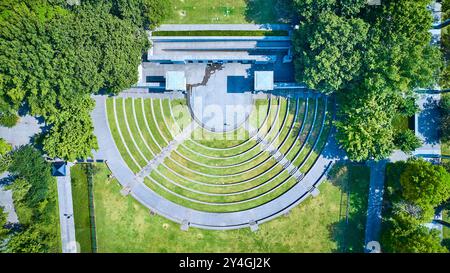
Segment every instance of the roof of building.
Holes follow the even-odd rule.
[[[186,91],[186,79],[185,72],[183,71],[169,71],[167,72],[166,73],[166,90]]]
[[[254,80],[254,89],[257,91],[269,91],[274,89],[274,72],[272,71],[255,71]]]
[[[66,163],[64,162],[54,162],[52,165],[52,175],[55,176],[66,176]]]

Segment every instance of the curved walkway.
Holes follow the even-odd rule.
[[[114,175],[122,186],[128,189],[130,194],[141,203],[148,208],[153,211],[184,226],[189,225],[195,227],[209,229],[234,229],[248,227],[254,228],[256,225],[270,220],[285,213],[301,202],[310,195],[314,195],[318,193],[317,186],[323,181],[325,177],[324,173],[328,170],[333,161],[339,159],[338,147],[334,141],[334,137],[330,138],[323,152],[317,160],[316,163],[304,178],[301,183],[297,184],[281,196],[262,205],[251,209],[237,212],[227,213],[219,213],[203,212],[191,209],[178,205],[163,198],[151,190],[139,179],[134,174],[127,166],[120,154],[110,133],[109,127],[105,110],[106,97],[102,96],[94,96],[96,103],[96,107],[92,113],[92,117],[94,122],[94,132],[98,139],[99,145],[99,150],[96,154],[97,158],[102,158],[106,160]]]

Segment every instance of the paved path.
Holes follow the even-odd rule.
[[[134,174],[127,166],[116,147],[109,130],[105,109],[106,97],[95,96],[96,103],[96,107],[92,113],[92,117],[94,122],[94,132],[98,139],[99,145],[99,151],[95,153],[95,157],[106,159],[108,165],[121,185],[125,188],[131,185],[129,193],[138,201],[151,210],[184,226],[188,223],[192,226],[200,228],[221,230],[251,227],[251,223],[255,223],[259,224],[270,220],[285,213],[313,194],[319,193],[315,188],[325,179],[324,173],[330,168],[332,161],[339,159],[341,155],[333,137],[331,137],[323,152],[315,164],[302,181],[278,198],[258,207],[244,211],[228,213],[213,213],[203,212],[187,208],[171,202],[158,195],[141,182],[136,180]]]
[[[69,163],[67,167],[67,175],[63,177],[57,177],[57,182],[58,198],[60,221],[60,225],[62,244],[62,253],[77,253],[77,244],[75,236],[75,227],[73,213],[72,189],[71,187],[70,168],[71,164]]]
[[[440,120],[440,112],[438,108],[438,104],[441,97],[441,94],[420,94],[419,97],[418,104],[421,110],[415,117],[415,127],[416,135],[423,141],[423,145],[414,152],[414,154],[427,155],[441,155],[441,148],[439,134],[438,135]]]
[[[41,132],[41,128],[44,124],[39,124],[38,120],[32,116],[26,115],[28,116],[20,117],[18,124],[12,128],[8,128],[6,127],[0,126],[0,137],[4,139],[14,147],[17,147],[23,145],[29,144],[32,137],[36,134]]]
[[[292,26],[288,24],[163,24],[155,30],[158,31],[212,31],[216,30],[220,31],[222,30],[237,31],[246,31],[267,30],[284,31],[288,31],[292,29]]]
[[[386,166],[387,160],[384,160],[376,162],[369,162],[370,170],[370,184],[369,191],[368,208],[366,224],[365,239],[365,247],[371,242],[379,242],[380,236],[381,225],[382,215],[382,205],[384,189],[385,170]],[[366,247],[364,252],[370,252],[371,250]]]

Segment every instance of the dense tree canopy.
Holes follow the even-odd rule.
[[[296,45],[296,54],[297,80],[301,82],[305,82],[309,87],[329,93],[331,93],[342,88],[344,84],[350,81],[360,71],[363,55],[363,50],[368,30],[368,25],[362,20],[353,18],[349,19],[338,16],[331,12],[323,12],[318,17],[314,24],[302,24],[300,29],[297,33],[294,42]]]
[[[412,139],[409,132],[394,132],[393,118],[399,115],[408,116],[413,115],[416,110],[413,93],[414,89],[431,87],[438,81],[442,64],[442,56],[437,46],[431,45],[431,35],[428,30],[432,27],[432,16],[427,7],[429,0],[408,0],[402,1],[384,0],[380,6],[366,5],[367,1],[345,0],[297,0],[297,5],[300,15],[303,19],[294,39],[296,75],[297,79],[310,87],[326,93],[334,93],[339,97],[338,118],[338,141],[347,152],[350,158],[356,160],[379,159],[389,156],[395,147],[395,140],[409,144],[399,146],[407,151],[417,144],[417,139]]]
[[[112,13],[118,16],[123,19],[129,19],[135,24],[143,27],[147,29],[160,24],[164,18],[168,16],[171,11],[171,1],[159,0],[112,0]]]
[[[383,250],[390,253],[448,253],[447,249],[441,245],[439,234],[436,230],[429,230],[428,228],[421,225],[411,217],[405,213],[398,213],[387,223],[388,227],[382,236]]]
[[[57,223],[58,219],[57,217],[56,184],[55,178],[51,176],[51,169],[50,164],[46,162],[39,151],[30,146],[22,146],[12,152],[12,158],[8,170],[11,174],[14,180],[8,187],[13,193],[14,207],[19,219],[20,226],[18,230],[13,230],[10,232],[11,236],[5,248],[7,252],[53,252],[58,251],[58,240],[59,232]]]
[[[440,205],[445,200],[450,197],[449,173],[441,166],[434,165],[421,159],[412,159],[388,164],[386,171],[386,181],[387,185],[384,197],[384,206],[381,243],[384,252],[404,253],[417,252],[431,253],[438,252],[448,252],[445,248],[441,246],[441,239],[435,230],[431,230],[425,225],[431,222],[434,218],[436,207]]]
[[[367,4],[367,0],[294,0],[300,14],[302,20],[309,20],[315,18],[313,17],[319,16],[320,12],[328,11],[333,12],[340,16],[347,16],[356,15]]]
[[[51,175],[49,163],[46,162],[42,157],[39,151],[30,146],[23,146],[12,153],[12,161],[9,167],[9,171],[12,175],[25,180],[29,186],[28,192],[25,198],[29,207],[35,207],[47,197],[48,193],[49,184],[55,180]]]
[[[407,129],[409,130],[402,131],[396,134],[394,138],[394,142],[395,146],[399,148],[403,151],[407,153],[411,153],[417,149],[422,146],[422,141],[416,136],[414,131]]]
[[[32,115],[42,116],[50,128],[43,144],[43,149],[48,155],[72,160],[89,156],[97,144],[93,131],[92,122],[89,115],[94,106],[89,96],[101,90],[116,94],[134,84],[138,80],[137,70],[142,54],[149,45],[146,34],[142,26],[159,23],[165,12],[161,5],[161,1],[151,0],[123,1],[82,1],[82,5],[71,6],[59,1],[32,0],[20,1],[8,0],[1,3],[0,8],[0,124],[3,116],[10,118],[21,106],[26,105]],[[135,18],[129,18],[137,8],[141,13]]]
[[[358,161],[369,159],[374,159],[378,160],[383,158],[389,156],[394,146],[393,142],[394,137],[391,120],[391,117],[386,109],[392,106],[389,98],[382,93],[368,93],[362,96],[357,91],[342,96],[342,101],[351,100],[352,104],[342,102],[339,120],[335,123],[338,130],[338,137],[340,143],[347,152],[350,159]]]
[[[12,150],[12,146],[2,138],[0,138],[0,158]]]
[[[5,240],[6,237],[8,233],[8,231],[5,227],[7,222],[7,214],[3,211],[3,207],[0,206],[0,250],[1,252],[1,248],[3,240]]]
[[[441,114],[440,132],[441,140],[444,141],[450,141],[450,97],[449,95],[445,95],[441,97],[441,100],[439,106]]]

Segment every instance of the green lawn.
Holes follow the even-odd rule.
[[[342,193],[341,197],[342,209],[340,213],[341,217],[341,221],[336,224],[334,236],[339,243],[339,249],[343,252],[363,252],[364,248],[365,230],[366,217],[368,205],[368,200],[370,177],[370,169],[364,165],[349,165],[337,164],[330,173],[332,183],[340,188]]]
[[[248,229],[228,231],[211,231],[192,228],[187,232],[181,231],[179,225],[159,216],[151,216],[148,210],[131,197],[123,197],[120,193],[120,187],[117,182],[108,180],[109,170],[103,165],[99,165],[94,180],[95,212],[96,216],[98,251],[103,252],[333,252],[345,249],[352,251],[362,251],[367,197],[368,171],[367,167],[341,167],[332,183],[326,182],[320,186],[321,193],[316,199],[310,198],[292,210],[290,214],[261,225],[258,233],[253,233]],[[347,180],[351,180],[351,187],[349,217],[349,224],[343,224],[343,219],[339,217],[342,183]],[[343,233],[348,238],[343,242]]]
[[[88,185],[86,167],[84,164],[77,164],[71,168],[71,173],[72,193],[73,201],[74,217],[76,233],[75,235],[77,241],[80,245],[80,253],[88,253],[92,252],[91,236],[90,227],[89,203],[88,196]]]
[[[229,24],[252,23],[264,24],[265,23],[276,23],[280,20],[280,16],[274,7],[276,2],[280,0],[246,0],[170,0],[172,3],[172,15],[163,23],[170,24]]]

